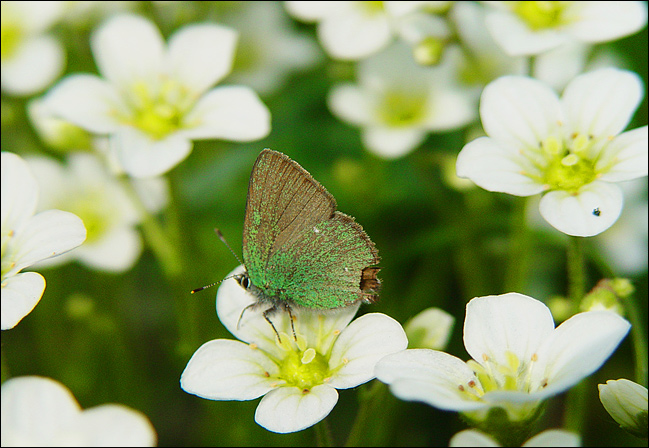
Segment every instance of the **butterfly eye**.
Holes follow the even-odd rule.
[[[248,290],[251,285],[250,279],[249,279],[248,275],[244,273],[235,277],[235,280],[239,283],[241,287],[247,290]]]

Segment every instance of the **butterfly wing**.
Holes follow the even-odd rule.
[[[243,254],[244,262],[252,283],[263,290],[271,277],[266,268],[271,255],[284,245],[294,245],[304,230],[319,222],[329,219],[336,209],[335,199],[305,170],[298,164],[282,153],[266,149],[257,157],[249,182],[243,237]]]
[[[379,281],[376,277],[379,268],[373,267],[379,260],[378,253],[374,245],[362,228],[352,217],[336,211],[331,218],[320,222],[304,230],[295,244],[286,244],[271,254],[266,270],[269,281],[269,288],[274,294],[299,306],[318,309],[332,309],[350,305],[360,300],[371,302],[378,298]]]
[[[263,150],[253,168],[249,186],[243,240],[243,256],[250,280],[269,299],[311,308],[328,309],[346,306],[359,300],[373,301],[380,285],[376,275],[378,268],[370,267],[379,261],[376,248],[360,225],[347,215],[336,211],[336,202],[331,194],[298,164],[283,154],[272,150]]]

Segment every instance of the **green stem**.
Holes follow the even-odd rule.
[[[647,340],[645,332],[645,327],[646,323],[641,320],[637,302],[636,302],[634,294],[624,300],[627,316],[631,324],[632,343],[634,347],[635,365],[635,381],[639,384],[646,386],[648,381],[647,374],[648,376],[647,358],[648,354],[647,349]]]
[[[571,304],[572,314],[577,313],[581,302],[586,292],[585,287],[586,280],[585,265],[583,246],[583,240],[579,237],[570,237],[567,254],[568,288],[568,293]],[[567,429],[579,433],[583,430],[587,409],[586,405],[587,395],[587,385],[588,379],[584,379],[569,391],[566,398],[566,405],[564,417],[564,424]]]
[[[504,283],[505,287],[504,292],[523,291],[530,263],[531,247],[531,241],[529,229],[526,223],[527,198],[516,198],[520,200],[515,202],[515,209],[512,215],[512,230],[511,234],[508,266]]]
[[[370,419],[376,419],[376,409],[382,409],[382,415],[388,414],[381,403],[385,397],[388,389],[386,385],[375,379],[369,388],[365,387],[359,391],[359,408],[355,419],[346,442],[344,446],[360,446],[363,436],[367,439]],[[365,442],[371,442],[369,439]]]
[[[568,284],[568,294],[571,301],[573,314],[579,310],[579,306],[586,292],[586,281],[585,264],[583,248],[583,241],[581,237],[570,237],[567,256]]]
[[[140,196],[135,189],[130,179],[121,176],[120,180],[142,218],[141,226],[145,240],[157,259],[171,287],[171,293],[174,299],[174,306],[178,324],[179,338],[177,349],[179,355],[186,357],[192,354],[196,347],[197,333],[195,322],[196,307],[189,290],[180,286],[179,281],[183,278],[182,271],[183,264],[180,252],[180,237],[177,227],[173,225],[174,220],[172,216],[167,225],[163,227],[157,218],[151,214],[142,201]],[[173,215],[173,207],[168,207],[165,212],[167,216]]]
[[[316,436],[317,440],[317,445],[320,446],[331,447],[335,446],[330,426],[328,422],[327,418],[322,420],[322,421],[315,425]]]

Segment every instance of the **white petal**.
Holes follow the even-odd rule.
[[[507,193],[519,196],[529,196],[543,192],[544,186],[527,175],[524,162],[519,155],[515,154],[511,148],[507,148],[504,143],[500,143],[493,139],[486,137],[481,137],[465,145],[458,155],[456,164],[457,176],[471,180],[479,186],[489,191]]]
[[[582,379],[599,369],[609,356],[613,353],[630,329],[630,325],[625,319],[614,313],[606,311],[592,311],[575,315],[561,324],[543,344],[536,353],[538,357],[538,365],[532,374],[532,382],[539,384],[547,382],[549,386],[536,393],[537,396],[544,397],[560,393],[576,384]]]
[[[501,447],[497,442],[487,435],[477,430],[470,429],[472,430],[464,430],[457,433],[449,440],[449,447]]]
[[[580,2],[579,12],[579,20],[568,26],[567,29],[581,40],[594,43],[614,40],[637,32],[647,24],[647,7],[645,2],[635,1],[591,1],[587,2]]]
[[[374,378],[374,368],[378,360],[389,354],[406,349],[408,343],[406,333],[397,321],[386,315],[378,313],[369,313],[355,320],[346,328],[342,332],[334,344],[329,363],[331,368],[342,366],[327,384],[338,389],[350,388],[366,382]]]
[[[563,430],[546,430],[528,439],[522,446],[527,447],[581,447],[581,437],[578,434]]]
[[[343,13],[321,21],[317,29],[318,38],[327,52],[335,58],[350,60],[360,59],[375,53],[388,44],[391,37],[391,30],[387,17],[383,12],[375,15],[366,14],[359,10],[351,9]]]
[[[37,376],[23,376],[7,380],[2,386],[2,428],[1,432],[2,446],[52,446],[55,438],[62,427],[67,426],[76,419],[80,412],[80,408],[74,397],[68,389],[61,384],[51,379]]]
[[[84,442],[89,446],[155,446],[157,437],[155,430],[146,416],[139,412],[122,405],[108,404],[91,408],[82,412],[75,423],[75,428],[83,437]]]
[[[32,311],[41,298],[45,288],[45,280],[42,275],[34,272],[25,272],[3,279],[2,284],[1,317],[1,330],[7,330],[14,327],[28,314]]]
[[[643,90],[641,78],[635,73],[614,68],[604,68],[583,74],[574,79],[566,88],[561,99],[566,115],[566,119],[569,123],[568,128],[572,132],[577,132],[597,138],[608,138],[617,135],[626,127],[643,97]]]
[[[139,231],[132,227],[126,226],[122,226],[114,229],[105,235],[99,240],[84,244],[75,251],[71,253],[83,263],[94,269],[112,272],[120,272],[125,271],[131,268],[138,258],[142,250],[142,242]]]
[[[342,2],[320,1],[284,1],[283,3],[289,14],[302,21],[313,22],[334,14],[339,13],[347,9],[347,6],[342,4]]]
[[[332,88],[328,96],[328,106],[332,113],[341,119],[355,125],[368,125],[374,122],[372,109],[368,100],[362,89],[353,84],[340,84]]]
[[[390,389],[394,395],[401,399],[411,401],[420,401],[444,410],[459,411],[477,410],[488,406],[487,405],[469,398],[466,392],[462,392],[458,389],[458,385],[466,385],[471,381],[479,383],[472,370],[461,360],[444,352],[426,349],[409,349],[382,358],[376,365],[375,372],[377,379],[390,385]]]
[[[260,139],[267,136],[270,131],[270,112],[252,89],[241,86],[229,86],[225,87],[218,87],[206,93],[199,101],[185,119],[187,128],[183,134],[193,139],[218,138],[239,141],[251,141]]]
[[[111,139],[111,146],[116,153],[119,161],[125,171],[134,177],[151,177],[164,174],[185,159],[190,153],[192,149],[192,143],[185,136],[180,133],[171,134],[162,140],[153,140],[143,133],[134,128],[122,127]]]
[[[83,243],[86,237],[86,230],[80,218],[71,213],[58,210],[48,210],[33,216],[16,235],[13,244],[16,249],[15,258],[16,266],[11,270],[16,272],[41,260],[61,254],[73,249]]]
[[[234,336],[243,341],[256,344],[260,349],[272,353],[276,348],[276,336],[272,328],[261,314],[271,306],[266,303],[256,307],[246,308],[258,299],[248,292],[232,277],[245,271],[244,266],[239,266],[228,274],[219,287],[216,298],[216,308],[218,317],[223,324]],[[287,313],[283,312],[273,313],[272,320],[273,324],[279,332],[291,333],[290,324]]]
[[[91,132],[101,134],[107,134],[115,131],[120,124],[114,116],[118,110],[122,108],[120,98],[116,90],[108,83],[99,77],[92,75],[79,74],[68,76],[50,90],[45,99],[46,107],[51,110],[54,116],[71,122]]]
[[[502,365],[508,365],[507,352],[513,353],[522,361],[529,361],[541,344],[552,332],[554,328],[554,322],[549,308],[541,302],[528,296],[516,293],[473,298],[466,306],[466,317],[464,325],[464,343],[467,351],[473,359],[482,364],[485,356],[490,360]]]
[[[124,88],[130,88],[133,82],[141,81],[154,80],[162,73],[162,67],[164,51],[164,44],[162,36],[159,31],[152,22],[139,16],[127,14],[114,17],[104,24],[92,35],[91,42],[94,57],[101,74],[110,81]]]
[[[2,196],[0,205],[1,209],[1,225],[3,237],[11,231],[16,231],[33,215],[36,209],[38,198],[38,184],[27,164],[21,157],[13,153],[2,151],[1,156],[1,194]]]
[[[224,26],[209,24],[198,24],[184,27],[170,38],[168,55],[172,78],[178,81],[193,92],[202,93],[224,77],[231,71],[233,62],[237,37],[237,33],[233,30]]]
[[[648,126],[643,127],[622,133],[613,139],[600,154],[594,169],[598,172],[604,171],[599,180],[607,182],[617,182],[635,179],[639,177],[647,176],[648,172]],[[607,167],[606,171],[603,167]]]
[[[55,39],[49,36],[40,36],[26,42],[20,47],[19,52],[8,59],[3,58],[2,65],[2,89],[10,94],[21,95],[29,95],[40,91],[51,84],[62,72],[65,64],[65,55],[61,44]]]
[[[204,398],[216,400],[251,400],[263,395],[273,389],[273,384],[276,380],[268,377],[279,374],[279,367],[262,351],[239,341],[220,339],[216,339],[203,344],[193,355],[182,374],[180,382],[183,389],[187,392]]]
[[[364,146],[376,154],[386,158],[397,158],[405,155],[413,150],[421,144],[427,136],[426,132],[418,129],[406,128],[402,129],[381,127],[371,127],[364,130],[361,135]]]
[[[296,387],[281,387],[270,392],[261,399],[255,414],[255,421],[260,425],[270,431],[278,433],[287,433],[300,431],[316,424],[329,414],[337,402],[338,396],[336,389],[327,385],[319,385],[314,387],[307,393]]]
[[[488,136],[517,150],[524,150],[528,148],[538,148],[540,142],[549,136],[559,134],[559,122],[563,120],[560,102],[555,92],[545,84],[531,78],[515,76],[503,76],[489,84],[484,90],[481,97],[480,112],[483,127]]]
[[[541,53],[556,47],[566,42],[567,36],[555,30],[551,29],[536,31],[531,30],[520,20],[511,14],[499,11],[495,11],[487,14],[486,20],[486,24],[493,37],[498,43],[508,54],[512,56],[533,55]]]
[[[621,212],[623,204],[623,195],[618,185],[601,182],[594,182],[581,188],[577,195],[564,191],[552,191],[544,195],[539,205],[541,214],[547,222],[560,231],[569,235],[585,237],[597,235],[610,227],[618,218]]]

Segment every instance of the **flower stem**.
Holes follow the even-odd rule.
[[[625,307],[627,316],[631,324],[632,343],[634,347],[635,363],[635,381],[639,384],[646,386],[648,381],[647,352],[647,342],[645,325],[640,316],[637,302],[635,299],[635,295],[631,295],[624,300]]]
[[[568,289],[568,294],[571,305],[572,314],[577,313],[581,302],[586,292],[585,287],[585,266],[582,237],[570,237],[567,253]],[[587,383],[588,379],[584,379],[567,393],[564,418],[564,423],[567,430],[571,430],[579,433],[583,430],[586,415]]]
[[[530,263],[530,256],[533,250],[530,250],[531,242],[530,233],[526,222],[527,198],[516,198],[515,209],[512,215],[512,230],[508,265],[504,284],[505,286],[504,291],[523,291]]]
[[[171,293],[174,299],[175,312],[177,317],[179,336],[177,348],[178,354],[184,357],[192,354],[195,348],[197,339],[195,320],[195,303],[191,299],[190,291],[182,289],[178,282],[183,277],[180,250],[182,246],[177,226],[173,225],[173,208],[169,207],[165,210],[166,216],[170,218],[166,226],[162,226],[158,219],[146,208],[140,196],[135,189],[130,179],[122,176],[120,180],[142,218],[141,226],[145,240],[157,259],[171,287]]]
[[[383,412],[383,416],[389,414],[384,406],[383,402],[388,390],[387,386],[376,379],[369,388],[365,387],[359,391],[359,408],[355,419],[346,442],[344,446],[359,446],[367,444],[371,446],[378,441],[369,440],[372,438],[371,430],[368,423],[370,419],[376,419],[376,413],[372,411],[380,408]],[[360,442],[364,439],[364,443]]]
[[[583,248],[583,242],[581,237],[570,237],[568,248],[567,257],[568,285],[568,295],[571,301],[573,314],[578,311],[580,303],[586,293],[585,284],[586,275],[585,272],[585,264]]]
[[[327,417],[319,423],[315,425],[317,441],[317,446],[331,447],[335,446],[330,426],[328,422]]]

